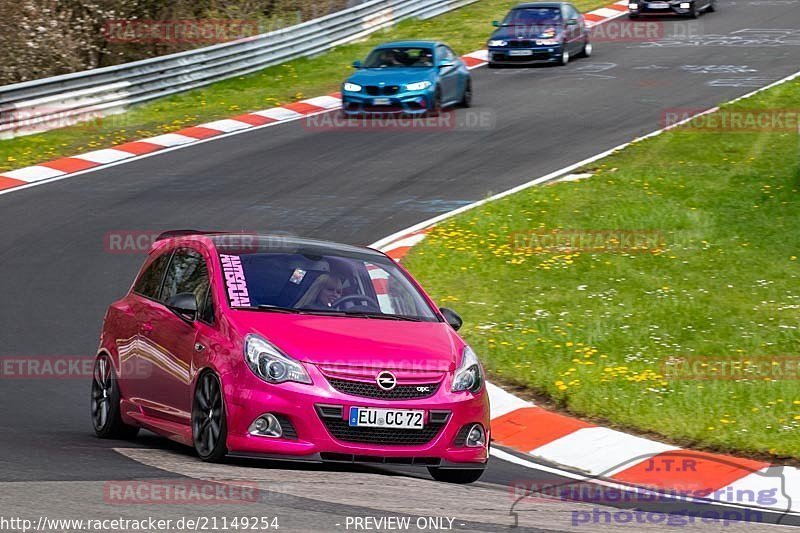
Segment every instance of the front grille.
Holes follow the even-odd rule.
[[[395,85],[381,86],[368,85],[364,88],[367,95],[374,96],[389,96],[397,94],[400,92],[400,86]]]
[[[350,442],[405,446],[422,445],[431,441],[440,431],[444,427],[445,423],[430,423],[420,430],[364,427],[350,427],[348,421],[343,419],[323,418],[322,420],[333,437],[341,441]]]
[[[437,391],[439,387],[439,383],[430,383],[410,385],[398,385],[392,390],[386,391],[378,387],[376,383],[353,381],[327,377],[328,381],[337,391],[351,395],[384,400],[401,400],[427,398],[433,396]]]
[[[438,466],[441,462],[440,458],[430,457],[395,457],[373,456],[343,454],[337,453],[323,452],[319,454],[323,461],[354,463],[367,463],[397,465],[411,465]]]
[[[509,41],[509,47],[512,48],[529,48],[533,46],[533,41],[529,40],[516,40],[512,41]]]
[[[297,440],[298,436],[297,435],[296,429],[290,420],[286,415],[278,414],[274,414],[274,415],[280,424],[282,431],[282,437],[286,439],[293,440]]]

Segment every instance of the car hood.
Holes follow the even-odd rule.
[[[360,69],[349,77],[347,81],[361,85],[377,85],[381,83],[388,85],[399,85],[424,81],[435,81],[436,70],[433,68],[399,68],[369,69]]]
[[[237,311],[234,320],[242,335],[252,332],[262,336],[293,358],[305,362],[320,365],[349,366],[368,368],[450,372],[455,369],[457,357],[465,344],[446,322],[417,322],[377,319],[286,314],[251,311]]]
[[[507,40],[526,39],[557,38],[562,34],[564,28],[560,25],[538,25],[536,26],[511,26],[498,28],[489,39]]]

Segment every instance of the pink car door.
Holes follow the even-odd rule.
[[[178,248],[173,255],[166,270],[157,303],[152,301],[146,318],[141,325],[142,329],[140,351],[151,363],[152,371],[148,383],[147,399],[151,402],[151,408],[158,412],[158,416],[188,424],[190,420],[192,398],[190,386],[194,370],[195,342],[197,334],[197,321],[173,311],[170,305],[177,295],[188,293],[194,295],[198,310],[204,304],[209,284],[208,268],[203,255],[197,250],[190,248]]]
[[[120,389],[123,397],[139,405],[146,401],[149,390],[148,380],[152,372],[152,364],[141,349],[141,338],[146,332],[142,324],[151,322],[152,307],[158,299],[163,278],[171,257],[172,251],[168,249],[145,264],[130,293],[125,299],[127,305],[124,312],[125,316],[116,321],[114,329],[115,341],[120,363],[118,370],[119,374]]]

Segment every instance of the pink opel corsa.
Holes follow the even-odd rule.
[[[459,483],[477,481],[489,458],[489,400],[477,354],[455,333],[462,321],[454,311],[437,307],[410,275],[392,259],[375,250],[306,239],[238,234],[173,231],[159,236],[129,293],[107,309],[92,384],[91,414],[96,435],[105,438],[134,437],[141,427],[194,447],[204,461],[219,461],[228,455],[331,462],[426,466],[436,480]]]

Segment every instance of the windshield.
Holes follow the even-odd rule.
[[[392,48],[380,48],[372,51],[363,65],[364,68],[404,68],[415,67],[424,68],[433,66],[433,54],[432,49],[428,48],[414,47],[394,47]]]
[[[424,298],[406,276],[391,260],[370,254],[363,257],[349,257],[334,255],[314,255],[302,253],[280,253],[276,252],[236,253],[221,251],[219,255],[230,307],[259,309],[265,311],[339,315],[354,315],[378,318],[434,321],[438,320]]]
[[[510,11],[502,23],[503,26],[534,26],[550,24],[561,24],[561,12],[560,8],[554,7],[548,7],[546,8],[533,8],[515,9]]]

